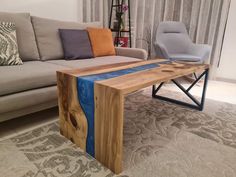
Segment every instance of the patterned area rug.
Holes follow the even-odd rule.
[[[206,101],[206,106],[203,112],[201,112],[154,99],[150,95],[150,88],[130,95],[126,98],[125,109],[124,146],[123,173],[118,177],[226,177],[236,177],[236,105],[209,100]],[[116,176],[109,170],[105,168],[99,163],[59,134],[59,130],[58,123],[56,122],[0,142],[0,166],[1,176],[6,177],[109,177]],[[162,94],[186,100],[179,93],[163,91]]]

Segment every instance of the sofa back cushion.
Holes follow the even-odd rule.
[[[50,60],[59,59],[64,57],[63,49],[59,33],[59,29],[85,29],[88,27],[102,27],[101,23],[97,22],[90,23],[86,23],[68,22],[49,19],[37,17],[33,16],[31,19],[35,30],[36,39],[38,44],[39,52],[42,60]]]
[[[11,22],[15,24],[16,28],[16,33],[18,46],[19,50],[20,58],[24,61],[35,60],[39,60],[39,55],[36,42],[33,28],[31,22],[29,13],[14,13],[0,12],[0,22]]]

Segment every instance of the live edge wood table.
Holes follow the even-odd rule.
[[[153,86],[152,97],[172,102],[200,110],[203,109],[208,77],[209,66],[202,64],[191,64],[172,62],[165,60],[151,60],[149,61],[133,62],[118,64],[114,64],[88,68],[63,71],[58,71],[57,76],[59,100],[60,128],[60,133],[70,140],[92,156],[96,158],[97,160],[117,174],[122,171],[123,132],[124,112],[124,97],[128,94],[138,90],[149,86]],[[158,90],[162,87],[163,83],[172,80],[195,104],[191,104],[168,98],[157,95]],[[200,71],[204,72],[186,89],[179,84],[175,79],[184,76]],[[202,97],[200,102],[189,93],[190,89],[205,75]]]

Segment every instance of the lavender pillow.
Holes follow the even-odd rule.
[[[83,59],[92,58],[94,57],[93,54],[91,46],[90,41],[88,34],[86,30],[65,29],[64,29],[59,29],[59,31],[61,39],[64,52],[64,55],[65,59],[71,60],[76,59]]]

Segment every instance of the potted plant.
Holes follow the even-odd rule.
[[[123,30],[125,29],[125,25],[123,17],[125,12],[128,10],[128,5],[124,4],[122,4],[117,8],[116,9],[116,20],[114,22],[114,29],[119,30]]]

